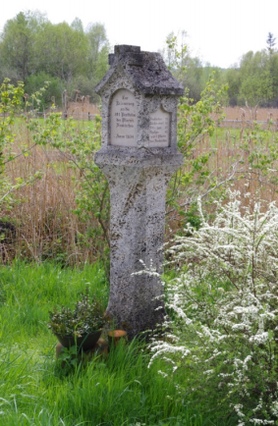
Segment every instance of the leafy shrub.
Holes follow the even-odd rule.
[[[39,72],[41,73],[35,75],[31,75],[26,78],[25,87],[25,92],[31,95],[36,92],[40,90],[41,88],[46,86],[46,81],[48,84],[45,90],[38,106],[39,107],[39,111],[43,111],[44,109],[48,108],[53,104],[60,106],[62,105],[62,88],[60,83],[58,79],[44,72]]]
[[[171,324],[172,331],[167,341],[153,341],[151,348],[153,352],[151,363],[158,357],[164,357],[171,368],[171,374],[179,382],[179,374],[188,376],[188,387],[184,391],[189,389],[218,410],[218,414],[237,413],[238,425],[257,424],[273,424],[278,418],[278,383],[277,379],[278,363],[278,219],[278,209],[273,202],[265,208],[260,202],[250,203],[248,207],[243,207],[239,201],[239,193],[231,193],[229,201],[224,205],[223,200],[217,202],[217,213],[211,224],[206,218],[199,203],[201,226],[197,231],[189,224],[185,233],[191,237],[180,236],[176,238],[176,244],[170,250],[175,263],[181,265],[179,276],[167,285],[167,306],[174,320]],[[166,369],[164,374],[169,374]]]
[[[80,337],[82,336],[98,330],[103,327],[105,322],[104,317],[104,310],[100,301],[97,299],[90,301],[88,293],[83,295],[81,300],[77,302],[74,309],[63,307],[59,310],[56,308],[51,312],[49,314],[50,319],[48,326],[54,334],[64,336],[73,336]]]

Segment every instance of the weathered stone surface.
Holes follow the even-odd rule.
[[[136,111],[136,140],[129,139],[130,146],[145,147],[155,147],[154,139],[151,132],[153,128],[153,115],[160,111],[168,113],[169,123],[169,139],[168,150],[176,152],[176,140],[177,110],[178,96],[182,95],[184,90],[180,84],[171,74],[167,68],[160,54],[148,52],[140,52],[140,47],[123,45],[125,46],[115,46],[115,52],[113,56],[113,63],[110,69],[95,89],[102,96],[102,145],[119,145],[119,141],[112,140],[113,129],[113,125],[116,121],[115,113],[125,113],[125,110],[114,111],[114,105],[113,100],[119,91],[124,90],[130,92],[135,102],[134,110]],[[139,55],[142,60],[142,67],[137,65],[134,56]],[[128,146],[128,140],[125,139],[122,146]],[[161,143],[156,146],[161,148]]]
[[[110,153],[106,155],[102,152],[97,157],[97,163],[103,171],[109,182],[111,202],[111,209],[110,232],[111,240],[110,251],[110,296],[107,311],[107,315],[117,320],[117,326],[127,331],[130,338],[142,331],[154,328],[157,323],[162,323],[164,313],[162,301],[155,299],[163,294],[163,288],[159,277],[145,275],[131,275],[135,272],[140,272],[143,268],[141,260],[149,267],[151,262],[158,273],[162,273],[164,235],[165,231],[165,195],[168,182],[173,173],[179,168],[181,159],[179,155],[158,155],[154,157],[151,153],[141,153],[140,158],[130,155],[123,156]],[[155,309],[162,305],[161,311]]]
[[[119,65],[124,68],[125,74],[131,81],[134,87],[142,93],[149,95],[157,94],[162,95],[167,95],[182,96],[184,92],[183,88],[177,80],[172,75],[165,64],[161,55],[155,52],[142,52],[139,46],[120,45],[114,47],[114,54],[109,54],[109,64],[112,66],[105,76],[96,87],[96,91],[100,92],[104,84],[105,86]]]
[[[165,225],[165,197],[167,185],[171,176],[182,164],[183,158],[176,149],[177,97],[183,93],[183,89],[170,73],[159,54],[147,52],[141,52],[138,46],[115,46],[115,54],[109,57],[111,68],[96,89],[102,96],[102,147],[95,156],[95,162],[101,168],[109,182],[111,201],[111,212],[110,231],[111,239],[110,294],[107,315],[114,319],[116,327],[126,330],[130,339],[143,330],[152,329],[162,322],[165,313],[162,299],[163,289],[159,276],[151,276],[144,274],[134,274],[143,270],[141,260],[148,266],[152,265],[158,273],[162,272]]]

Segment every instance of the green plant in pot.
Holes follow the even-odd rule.
[[[96,344],[101,335],[102,329],[105,323],[104,316],[104,310],[100,301],[96,297],[91,301],[87,291],[82,297],[81,300],[76,302],[74,309],[69,308],[62,306],[60,310],[55,307],[49,314],[50,321],[49,321],[48,326],[64,347],[69,348],[76,345],[79,350],[83,349],[85,351],[93,348]]]

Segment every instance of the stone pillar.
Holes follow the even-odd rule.
[[[130,338],[145,330],[152,329],[162,322],[165,314],[163,300],[163,288],[158,275],[136,274],[144,269],[141,260],[148,266],[152,265],[159,274],[163,271],[163,248],[165,229],[165,200],[167,184],[172,175],[182,164],[182,155],[176,151],[176,118],[177,96],[183,93],[183,89],[168,71],[160,55],[141,51],[137,46],[115,46],[115,55],[110,58],[111,69],[96,88],[102,97],[102,147],[95,157],[95,162],[102,170],[109,182],[111,202],[110,234],[111,238],[110,293],[107,316],[115,321],[115,327],[126,330]]]
[[[157,298],[163,294],[163,288],[159,277],[146,275],[131,275],[135,272],[142,271],[143,267],[141,260],[149,267],[151,263],[158,273],[162,273],[163,255],[163,248],[165,229],[165,202],[166,188],[170,178],[180,165],[180,158],[172,155],[155,157],[148,153],[137,157],[126,155],[120,163],[111,153],[98,153],[96,161],[109,181],[111,206],[110,233],[111,237],[110,272],[110,296],[107,311],[108,316],[115,319],[117,326],[124,329],[133,336],[146,329],[153,328],[163,321],[164,311],[163,302]],[[160,305],[162,309],[157,310]]]

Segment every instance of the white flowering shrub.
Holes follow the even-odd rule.
[[[172,369],[165,369],[164,374],[172,374],[182,392],[195,392],[217,410],[225,414],[234,413],[238,426],[253,424],[267,425],[278,424],[278,246],[278,209],[273,202],[263,209],[260,203],[256,203],[246,208],[239,202],[237,193],[230,193],[229,203],[218,202],[215,219],[210,223],[203,214],[201,203],[199,209],[202,222],[199,230],[187,228],[185,237],[177,237],[175,246],[170,250],[173,261],[180,266],[178,277],[169,283],[166,290],[166,303],[172,319],[167,338],[163,340],[154,340],[150,346],[152,353],[151,363],[158,357],[163,357]]]

